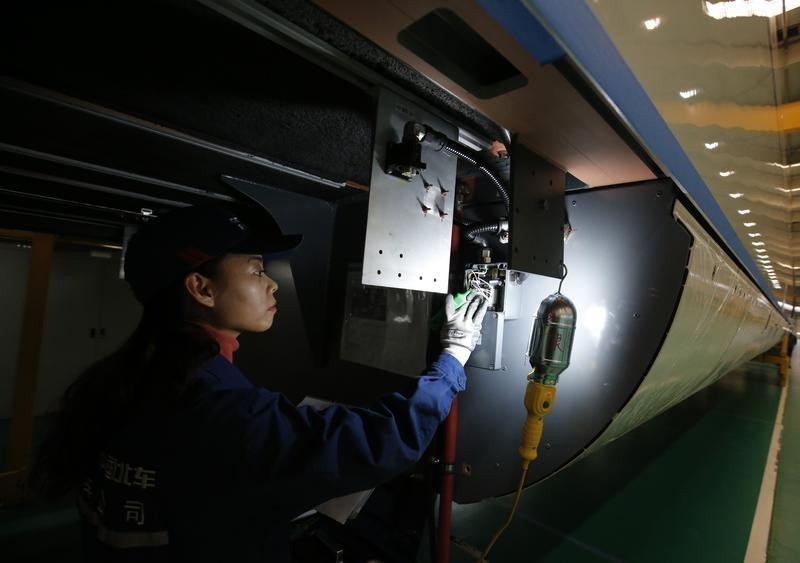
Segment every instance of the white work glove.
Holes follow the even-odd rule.
[[[446,320],[441,333],[441,340],[443,351],[455,357],[464,366],[468,360],[479,339],[483,320],[489,303],[479,295],[473,294],[463,306],[456,311],[453,294],[446,297],[445,310]]]

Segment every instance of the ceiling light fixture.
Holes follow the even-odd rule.
[[[709,150],[713,150],[717,148],[718,148],[720,143],[716,141],[709,143],[704,143],[705,148]]]
[[[749,209],[740,209],[736,211],[741,215],[746,215],[750,213],[752,211]]]
[[[748,233],[748,236],[752,238],[755,238],[763,236],[760,234],[762,233]]]
[[[689,99],[698,95],[700,90],[696,89],[688,89],[690,90],[679,91],[679,95],[684,99]]]
[[[766,252],[766,249],[758,248],[754,250],[757,252],[760,253]]]
[[[649,31],[657,29],[661,25],[661,20],[659,16],[654,18],[648,19],[643,21],[643,25]]]
[[[728,170],[724,171],[720,171],[719,174],[722,177],[728,177],[735,174],[735,171],[733,170]]]
[[[787,193],[800,192],[800,188],[787,189],[787,188],[776,187],[776,189],[784,193]]]
[[[736,199],[737,199],[743,196],[745,194],[741,193],[730,193],[728,194],[731,198]]]
[[[749,228],[750,227],[756,226],[758,224],[755,222],[747,222],[743,223],[744,226]]]

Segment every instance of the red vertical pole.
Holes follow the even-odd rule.
[[[439,518],[438,522],[436,547],[437,551],[436,563],[449,563],[452,505],[456,452],[457,425],[458,419],[458,399],[456,396],[453,401],[449,414],[444,423],[444,443],[442,464],[443,472],[440,493]]]

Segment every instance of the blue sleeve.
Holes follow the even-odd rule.
[[[454,396],[465,387],[466,377],[463,366],[453,357],[443,352],[428,372],[415,380],[411,391],[405,394],[396,393],[383,398],[370,408],[350,408],[334,404],[320,412],[309,406],[295,406],[281,394],[262,389],[228,391],[214,400],[214,418],[225,426],[216,430],[232,437],[231,448],[238,442],[242,452],[231,453],[239,458],[243,479],[251,482],[264,481],[275,491],[285,493],[299,509],[305,509],[330,498],[373,487],[397,475],[419,460],[430,444],[441,422],[447,417]]]

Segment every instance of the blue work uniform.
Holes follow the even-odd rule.
[[[428,373],[414,380],[409,393],[388,395],[369,409],[331,406],[321,411],[292,404],[282,394],[253,386],[233,364],[219,355],[191,373],[191,385],[176,411],[167,415],[143,413],[134,417],[99,455],[96,471],[85,480],[77,500],[82,517],[83,543],[87,560],[137,562],[184,561],[289,562],[290,520],[328,499],[373,487],[405,471],[422,456],[449,410],[454,396],[465,387],[466,375],[460,362],[443,352]]]

